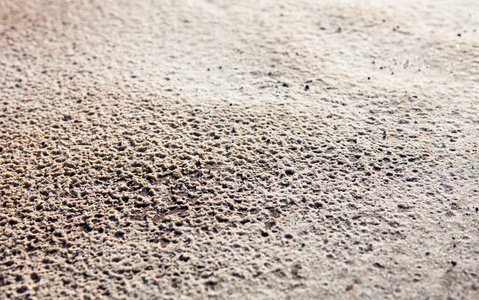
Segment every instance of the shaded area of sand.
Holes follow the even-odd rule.
[[[479,296],[478,163],[479,6],[472,1],[396,1],[218,1],[0,1],[0,298],[23,298],[96,297],[153,299],[168,298],[393,298],[474,299]]]

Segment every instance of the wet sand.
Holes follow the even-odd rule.
[[[388,299],[479,299],[479,184],[478,180],[479,102],[479,5],[474,1],[317,1],[311,0],[179,1],[0,1],[0,299],[132,299]]]

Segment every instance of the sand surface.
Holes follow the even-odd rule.
[[[132,299],[388,299],[479,299],[479,3],[472,0],[450,1],[180,0],[146,1],[92,0],[86,1],[0,0],[0,299]]]

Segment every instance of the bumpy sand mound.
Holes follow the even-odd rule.
[[[138,298],[142,299],[185,298],[339,298],[462,298],[479,298],[478,177],[479,5],[474,1],[396,1],[323,1],[307,0],[203,1],[0,1],[0,298]]]

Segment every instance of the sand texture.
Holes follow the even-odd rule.
[[[78,0],[0,0],[0,299],[479,299],[479,3],[474,0],[449,1],[209,0]]]

